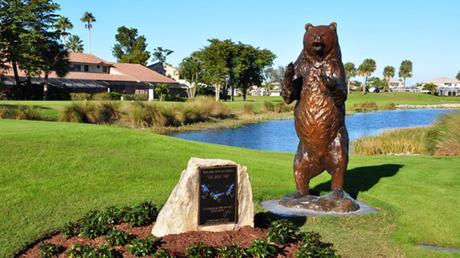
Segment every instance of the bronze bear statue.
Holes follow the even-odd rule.
[[[332,177],[331,181],[332,197],[338,199],[343,197],[344,174],[347,170],[349,141],[348,134],[345,124],[345,102],[347,98],[347,91],[344,68],[341,58],[341,53],[337,33],[337,26],[334,22],[329,25],[315,26],[308,24],[304,25],[306,30],[303,40],[303,50],[294,64],[291,62],[287,67],[283,82],[281,95],[287,104],[297,100],[294,111],[295,127],[300,142],[294,160],[294,175],[297,189],[296,198],[309,195],[309,183],[311,179],[326,170]]]

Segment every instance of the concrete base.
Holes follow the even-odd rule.
[[[359,205],[359,209],[355,211],[349,212],[324,212],[305,209],[299,208],[289,208],[284,206],[280,204],[280,200],[268,200],[262,202],[262,206],[267,210],[274,214],[284,217],[288,217],[323,216],[339,216],[356,215],[372,213],[376,212],[378,210],[361,201],[356,201]]]

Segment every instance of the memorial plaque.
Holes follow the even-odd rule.
[[[222,166],[220,167],[209,167],[200,169],[199,184],[199,200],[198,225],[204,226],[211,225],[233,223],[237,223],[238,207],[237,195],[238,196],[237,166]]]

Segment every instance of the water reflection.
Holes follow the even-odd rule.
[[[293,120],[272,120],[239,128],[211,130],[197,132],[183,133],[172,135],[175,137],[192,140],[254,149],[284,152],[292,152],[296,151],[298,140],[295,132]],[[435,121],[438,116],[450,111],[446,109],[416,109],[412,110],[399,110],[352,114],[346,117],[346,123],[351,141],[363,136],[376,135],[385,129],[394,128],[399,128],[430,125]]]

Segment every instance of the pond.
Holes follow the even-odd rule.
[[[240,128],[207,130],[203,131],[174,134],[171,136],[185,139],[210,143],[234,146],[253,149],[282,152],[295,152],[298,144],[298,139],[294,127],[294,123],[291,118],[290,120],[272,120],[255,124],[248,125]],[[439,115],[449,112],[449,109],[412,109],[408,110],[400,110],[382,111],[363,113],[358,113],[346,116],[346,123],[349,134],[350,142],[364,136],[376,135],[386,129],[425,126],[432,124]]]

